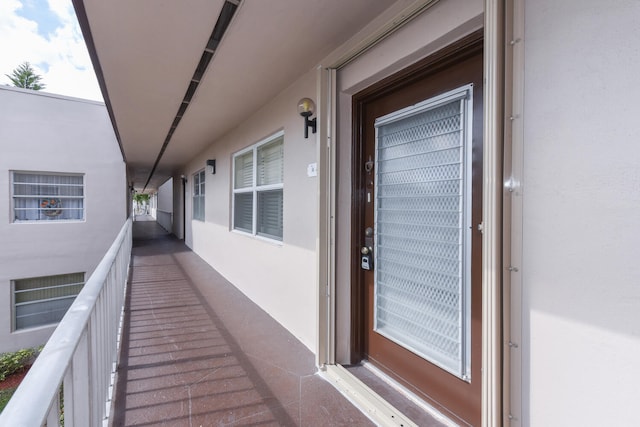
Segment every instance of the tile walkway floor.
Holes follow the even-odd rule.
[[[118,371],[112,421],[113,426],[371,426],[369,420],[316,372],[313,354],[267,314],[254,304],[181,242],[171,237],[153,221],[141,220],[134,222],[134,243],[131,278],[126,306],[120,364]]]

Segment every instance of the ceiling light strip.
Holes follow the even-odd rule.
[[[199,84],[211,61],[215,52],[228,28],[239,6],[241,0],[226,0],[222,8],[210,37],[197,66],[190,81],[182,102],[167,135],[148,177],[143,189],[143,193],[149,184],[166,149],[181,119],[185,114],[189,104],[196,92]]]

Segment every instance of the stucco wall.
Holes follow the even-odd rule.
[[[199,255],[291,332],[314,352],[316,347],[317,280],[316,267],[317,214],[317,178],[307,176],[307,165],[316,162],[317,141],[314,133],[306,140],[303,134],[303,120],[297,112],[297,101],[304,97],[315,97],[316,83],[315,72],[311,71],[275,98],[239,127],[213,143],[211,147],[191,162],[185,172],[187,179],[187,244]],[[232,157],[235,152],[252,145],[280,130],[284,130],[284,226],[282,244],[245,235],[231,230],[231,185]],[[192,220],[193,173],[205,167],[206,159],[216,159],[216,175],[205,172],[205,222]]]
[[[315,134],[304,140],[302,119],[296,112],[297,101],[303,97],[311,97],[317,102],[317,71],[310,70],[241,125],[220,139],[212,142],[210,147],[190,162],[182,172],[186,178],[186,244],[315,352],[317,344],[317,307],[318,281],[317,277],[318,187],[317,178],[307,176],[307,165],[317,162],[318,149]],[[482,26],[482,1],[448,0],[437,5],[341,71],[340,90],[345,95],[339,106],[339,157],[338,230],[339,316],[339,350],[345,359],[349,337],[348,297],[350,284],[348,279],[350,186],[350,96],[359,90],[420,59]],[[270,242],[231,231],[231,163],[233,153],[251,145],[280,130],[284,130],[284,236],[282,244]],[[205,222],[192,220],[193,174],[204,168],[207,159],[216,159],[216,175],[206,174]],[[174,197],[174,233],[183,226],[177,223],[181,204],[181,184],[174,175],[174,196],[180,193],[180,199]],[[339,54],[334,51],[327,60]]]
[[[638,71],[640,67],[640,31],[640,3],[634,0],[610,2],[569,0],[565,1],[538,0],[525,2],[523,250],[523,342],[525,426],[635,425],[638,421],[637,404],[640,400],[640,388],[637,383],[640,372],[640,267],[637,248],[640,241],[640,147]]]
[[[43,344],[56,326],[35,328],[11,333],[11,280],[16,279],[86,271],[86,280],[114,240],[126,218],[126,197],[125,166],[104,104],[95,102],[0,86],[0,171],[0,303],[0,352]],[[10,174],[12,170],[41,172],[84,173],[85,197],[85,220],[64,222],[12,223]]]
[[[156,215],[157,221],[165,230],[172,231],[173,223],[173,178],[171,178],[158,188],[157,197],[157,211]]]

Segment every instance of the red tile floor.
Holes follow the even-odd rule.
[[[134,242],[131,277],[125,311],[121,356],[116,383],[112,422],[116,426],[372,426],[369,420],[316,372],[313,354],[266,313],[254,304],[180,241],[171,237],[154,222],[140,218],[134,225]]]

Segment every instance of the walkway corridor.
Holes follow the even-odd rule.
[[[114,426],[360,426],[371,425],[370,421],[316,373],[313,354],[181,242],[171,237],[153,221],[134,222],[134,241],[131,281],[128,291],[121,354],[112,420]]]

